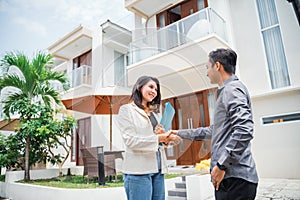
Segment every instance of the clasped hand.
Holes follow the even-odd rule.
[[[165,132],[165,131],[164,127],[160,124],[159,124],[155,127],[154,132],[154,133],[159,135],[159,142],[161,142],[165,144],[166,145],[176,145],[180,143],[181,139],[178,135],[175,134],[171,131]]]

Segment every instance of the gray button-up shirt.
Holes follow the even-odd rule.
[[[186,139],[197,140],[202,140],[210,137],[212,141],[211,164],[211,169],[215,166],[217,162],[221,165],[225,165],[226,169],[225,178],[234,177],[243,179],[254,183],[258,183],[258,178],[256,170],[256,166],[251,153],[251,145],[250,141],[253,137],[253,125],[251,104],[250,100],[250,96],[247,89],[241,81],[233,74],[229,79],[225,81],[224,85],[219,88],[214,116],[214,124],[208,127],[203,127],[195,129],[186,129],[178,131],[179,136]]]

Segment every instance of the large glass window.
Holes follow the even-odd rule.
[[[120,86],[125,86],[125,68],[125,55],[116,51],[114,51],[114,84]]]
[[[278,88],[290,86],[290,80],[287,63],[281,34],[280,27],[277,14],[276,6],[274,0],[257,0],[257,4],[260,22],[265,51],[271,83],[273,89]]]

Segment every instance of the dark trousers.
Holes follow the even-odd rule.
[[[243,179],[237,178],[228,178],[223,180],[220,184],[219,189],[217,192],[215,189],[215,196],[216,200],[254,200],[256,195],[257,188],[257,184],[249,182]]]

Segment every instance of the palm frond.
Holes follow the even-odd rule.
[[[41,97],[43,100],[45,104],[45,105],[50,106],[51,102],[52,101],[53,101],[57,104],[61,104],[60,96],[58,92],[49,85],[45,84],[39,87],[35,88],[37,89],[36,93],[41,95]]]
[[[51,68],[50,67],[53,65],[53,57],[49,54],[47,54],[43,52],[39,51],[35,56],[32,61],[32,65],[35,71],[38,75],[40,75],[44,74],[44,71]]]
[[[15,52],[11,51],[13,52],[8,52],[2,59],[0,63],[1,66],[15,66],[19,68],[22,72],[27,69],[27,68],[30,64],[29,60],[28,59],[24,53],[17,51]]]
[[[25,81],[21,79],[18,75],[14,74],[6,74],[8,75],[4,75],[6,76],[0,79],[0,90],[1,90],[6,87],[13,87],[18,89],[24,92],[25,94],[27,91],[25,86],[26,82],[23,82]]]
[[[4,99],[2,103],[4,104],[3,111],[6,117],[8,117],[10,120],[10,114],[14,115],[17,111],[18,113],[18,107],[17,109],[20,100],[28,99],[25,93],[13,93],[6,97],[6,99]]]
[[[35,82],[37,79],[36,73],[34,73],[34,69],[31,66],[30,62],[28,58],[23,52],[17,51],[11,51],[13,52],[8,52],[3,58],[1,61],[1,65],[4,66],[9,67],[14,66],[18,68],[22,74],[25,80],[26,88],[30,91],[34,88]]]

